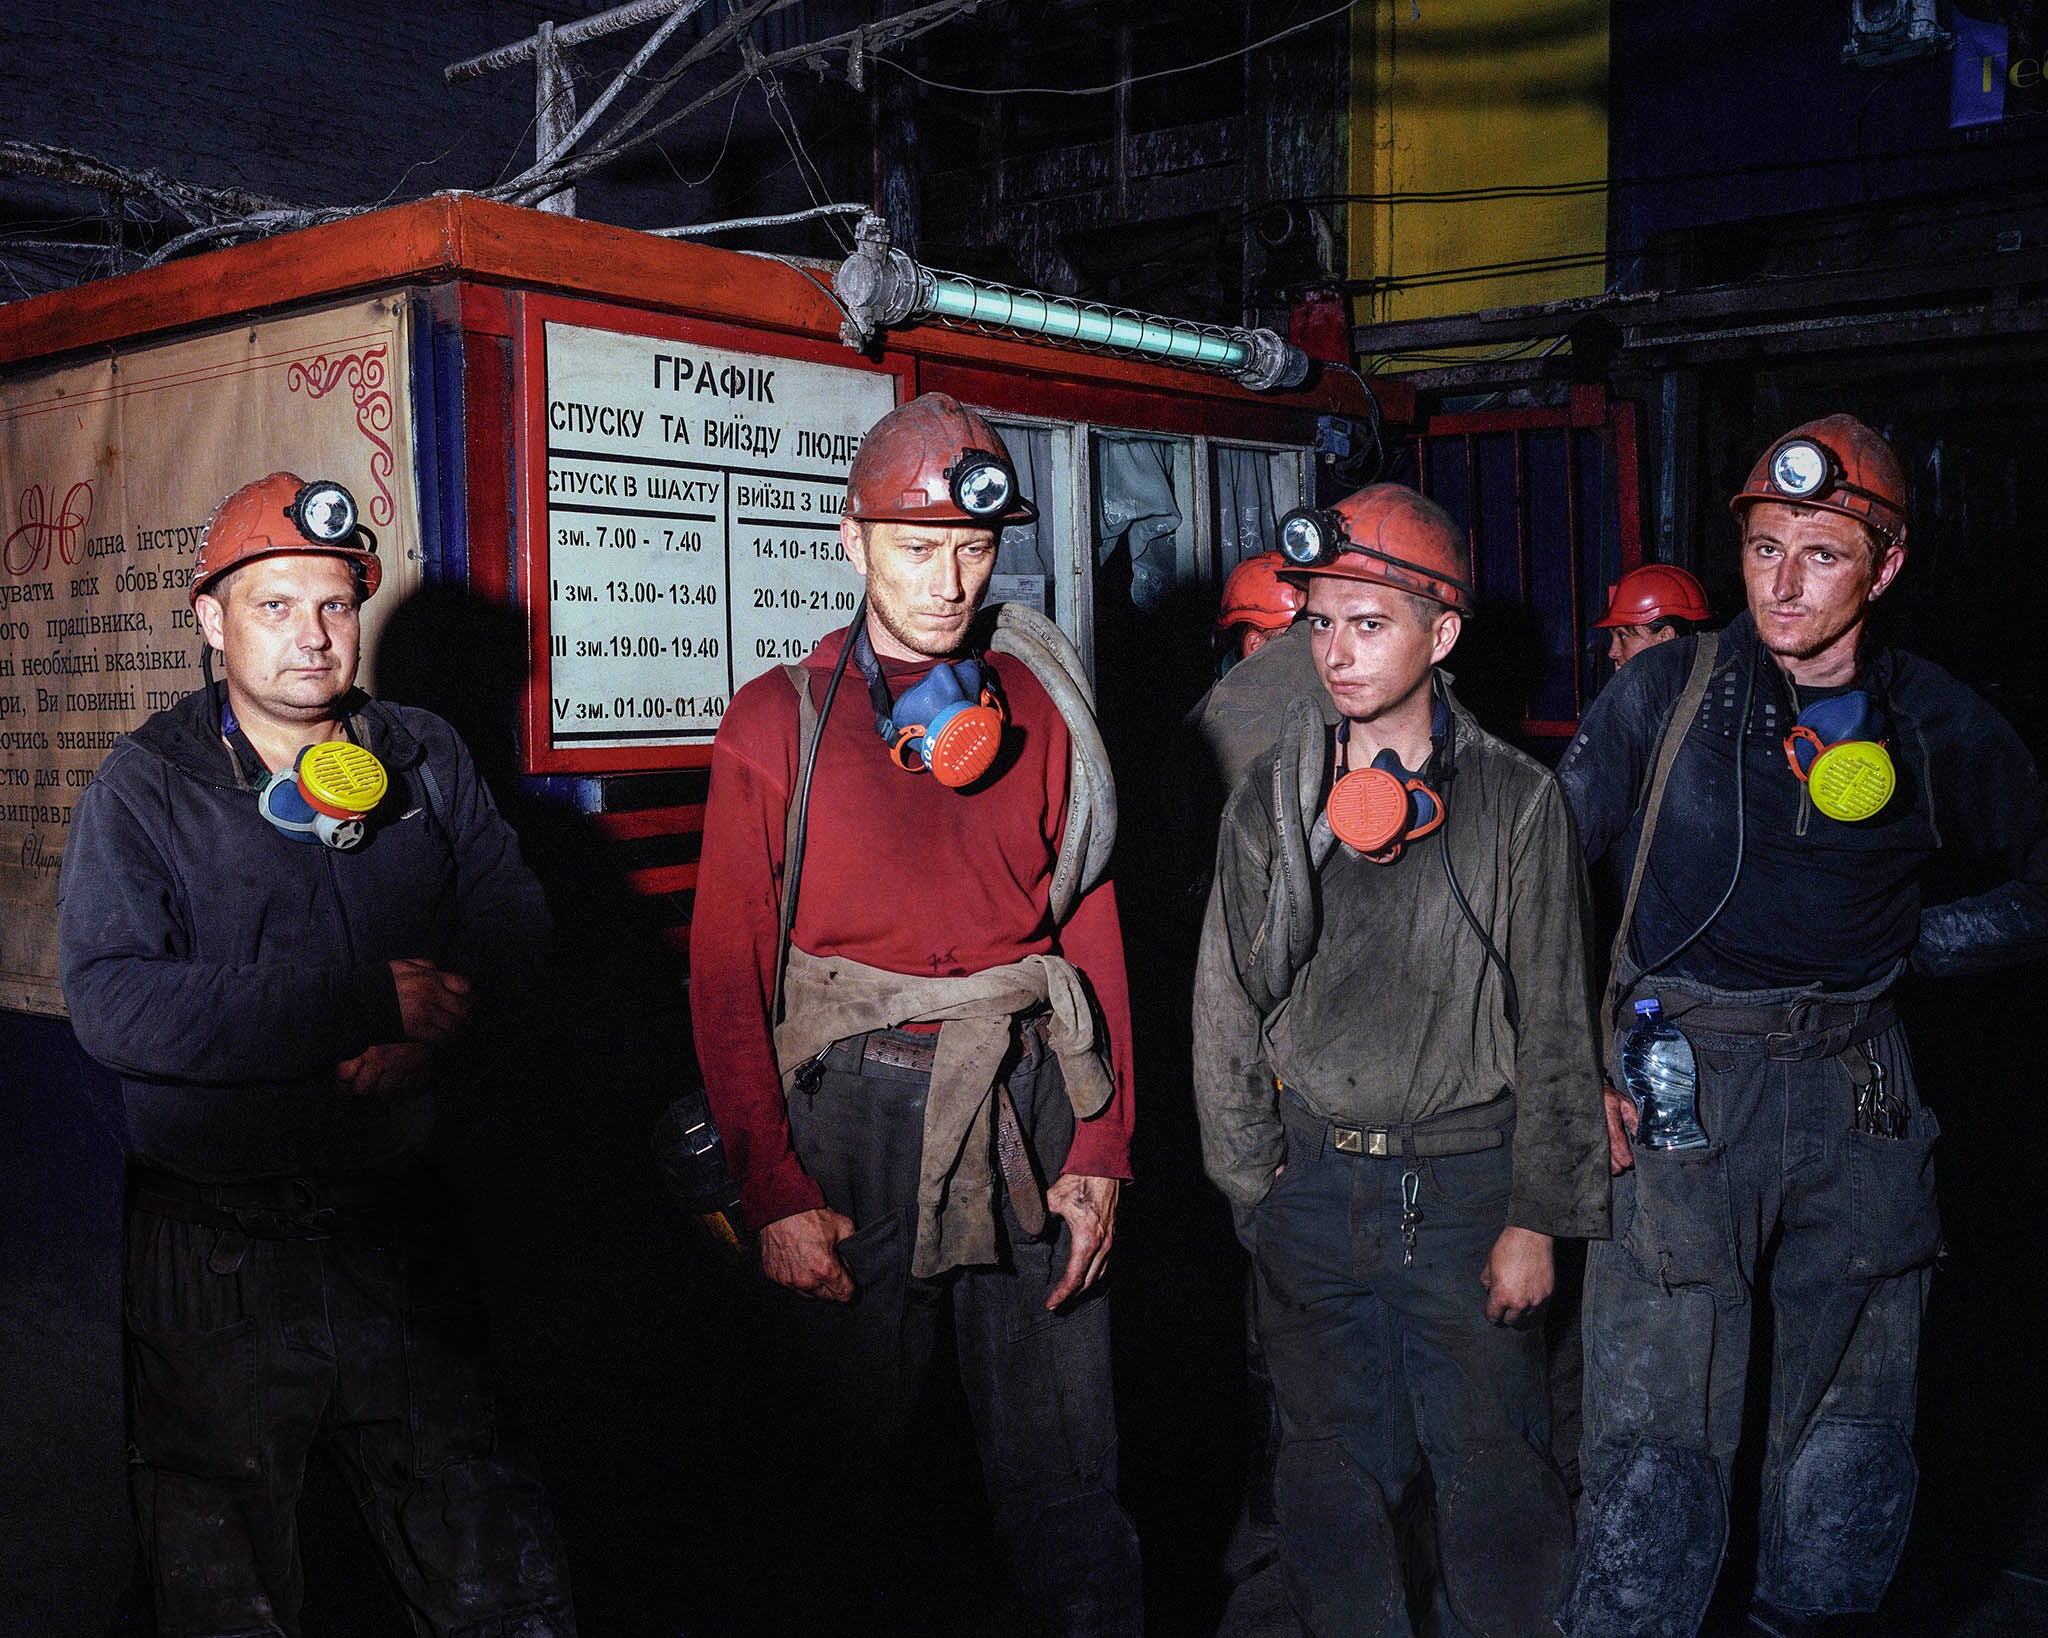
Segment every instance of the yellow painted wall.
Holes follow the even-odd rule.
[[[1598,293],[1606,284],[1608,0],[1366,0],[1353,11],[1350,190],[1356,196],[1348,228],[1352,280],[1391,281],[1353,300],[1359,324],[1449,315]],[[1547,192],[1481,199],[1433,199],[1420,195],[1534,188]],[[1412,368],[1443,360],[1368,356],[1373,368]],[[1509,271],[1501,263],[1539,263]]]

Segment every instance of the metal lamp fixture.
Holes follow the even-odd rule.
[[[1009,463],[1000,456],[981,450],[967,450],[946,473],[953,499],[962,511],[975,518],[997,518],[1009,509],[1017,489],[1015,473]]]
[[[1298,387],[1308,374],[1308,356],[1272,331],[1210,325],[1118,309],[926,268],[890,244],[886,225],[872,215],[862,220],[857,249],[841,264],[833,283],[857,333],[848,339],[858,346],[883,329],[926,318],[1215,371],[1257,391]]]
[[[1768,480],[1772,488],[1789,498],[1806,499],[1822,491],[1839,472],[1838,465],[1825,449],[1811,439],[1793,439],[1780,446],[1773,454],[1769,463]]]

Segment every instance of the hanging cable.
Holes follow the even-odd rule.
[[[770,118],[789,150],[805,189],[815,203],[822,206],[829,190],[822,172],[811,158],[803,142],[794,111],[783,95],[779,80],[771,71],[757,73],[755,83],[760,86]],[[826,213],[828,228],[844,253],[851,254],[855,247],[852,239],[831,217],[844,212],[836,208]],[[759,59],[750,49],[743,52],[743,60],[750,56]]]
[[[1735,826],[1734,865],[1725,889],[1713,907],[1695,928],[1663,956],[1639,969],[1638,978],[1647,977],[1666,967],[1702,936],[1718,917],[1732,897],[1740,880],[1746,846],[1746,812],[1744,796],[1745,768],[1752,706],[1761,644],[1760,639],[1752,650],[1735,734],[1734,806]]]

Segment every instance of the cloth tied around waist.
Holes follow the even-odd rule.
[[[929,1279],[957,1266],[997,1262],[994,1148],[995,1088],[1020,1015],[1046,1011],[1046,1043],[1057,1058],[1077,1121],[1090,1118],[1107,1106],[1114,1089],[1090,1000],[1078,970],[1058,956],[1037,955],[967,976],[922,978],[889,972],[844,958],[821,958],[791,947],[785,987],[786,1012],[774,1038],[785,1096],[804,1066],[840,1039],[914,1022],[941,1024],[925,1114],[912,1275]]]

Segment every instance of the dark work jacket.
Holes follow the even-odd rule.
[[[1631,931],[1630,955],[1637,967],[1658,962],[1706,920],[1736,871],[1735,722],[1753,665],[1755,682],[1744,746],[1742,872],[1726,905],[1692,944],[1660,971],[1725,990],[1850,992],[1880,981],[1910,956],[1914,969],[1934,975],[1966,973],[2048,952],[2048,829],[2040,779],[2024,744],[1992,707],[1933,663],[1898,650],[1869,650],[1858,679],[1884,699],[1897,787],[1888,805],[1870,820],[1841,823],[1817,812],[1786,759],[1783,740],[1795,721],[1793,691],[1744,612],[1723,632],[1709,691],[1673,765]],[[1608,853],[1633,866],[1648,778],[1699,641],[1689,637],[1648,650],[1625,665],[1590,709],[1558,769],[1590,860]],[[1923,906],[1923,891],[1951,902]]]
[[[345,853],[291,839],[268,824],[218,733],[213,703],[203,689],[153,717],[114,747],[75,808],[60,875],[59,938],[66,1006],[83,1047],[122,1076],[131,1148],[137,1159],[204,1182],[360,1171],[390,1164],[422,1145],[434,1118],[431,1094],[394,1101],[339,1092],[333,1069],[368,1046],[403,1039],[391,960],[419,956],[470,978],[475,987],[472,1027],[447,1053],[451,1068],[476,1049],[492,1015],[531,998],[550,932],[542,894],[453,728],[430,713],[356,697],[352,725],[389,772],[391,787],[359,849]]]
[[[1271,745],[1287,708],[1296,699],[1323,694],[1311,648],[1308,621],[1300,620],[1233,667],[1217,681],[1189,713],[1189,725],[1223,797],[1233,790],[1254,758]]]
[[[1521,1012],[1519,1032],[1506,1022],[1500,976],[1452,897],[1435,834],[1410,845],[1397,862],[1380,866],[1338,846],[1319,871],[1320,915],[1314,949],[1282,1003],[1264,1017],[1239,978],[1240,964],[1264,920],[1277,836],[1272,794],[1277,748],[1257,756],[1225,808],[1193,999],[1195,1092],[1208,1174],[1234,1202],[1248,1207],[1262,1199],[1285,1152],[1275,1077],[1317,1114],[1351,1125],[1389,1125],[1481,1105],[1511,1088],[1517,1101],[1508,1223],[1556,1236],[1602,1236],[1609,1220],[1606,1149],[1584,948],[1586,892],[1576,833],[1561,793],[1547,769],[1481,730],[1453,701],[1456,777],[1443,789],[1450,854],[1466,898],[1515,973]],[[1324,695],[1321,749],[1327,793],[1336,717]]]

